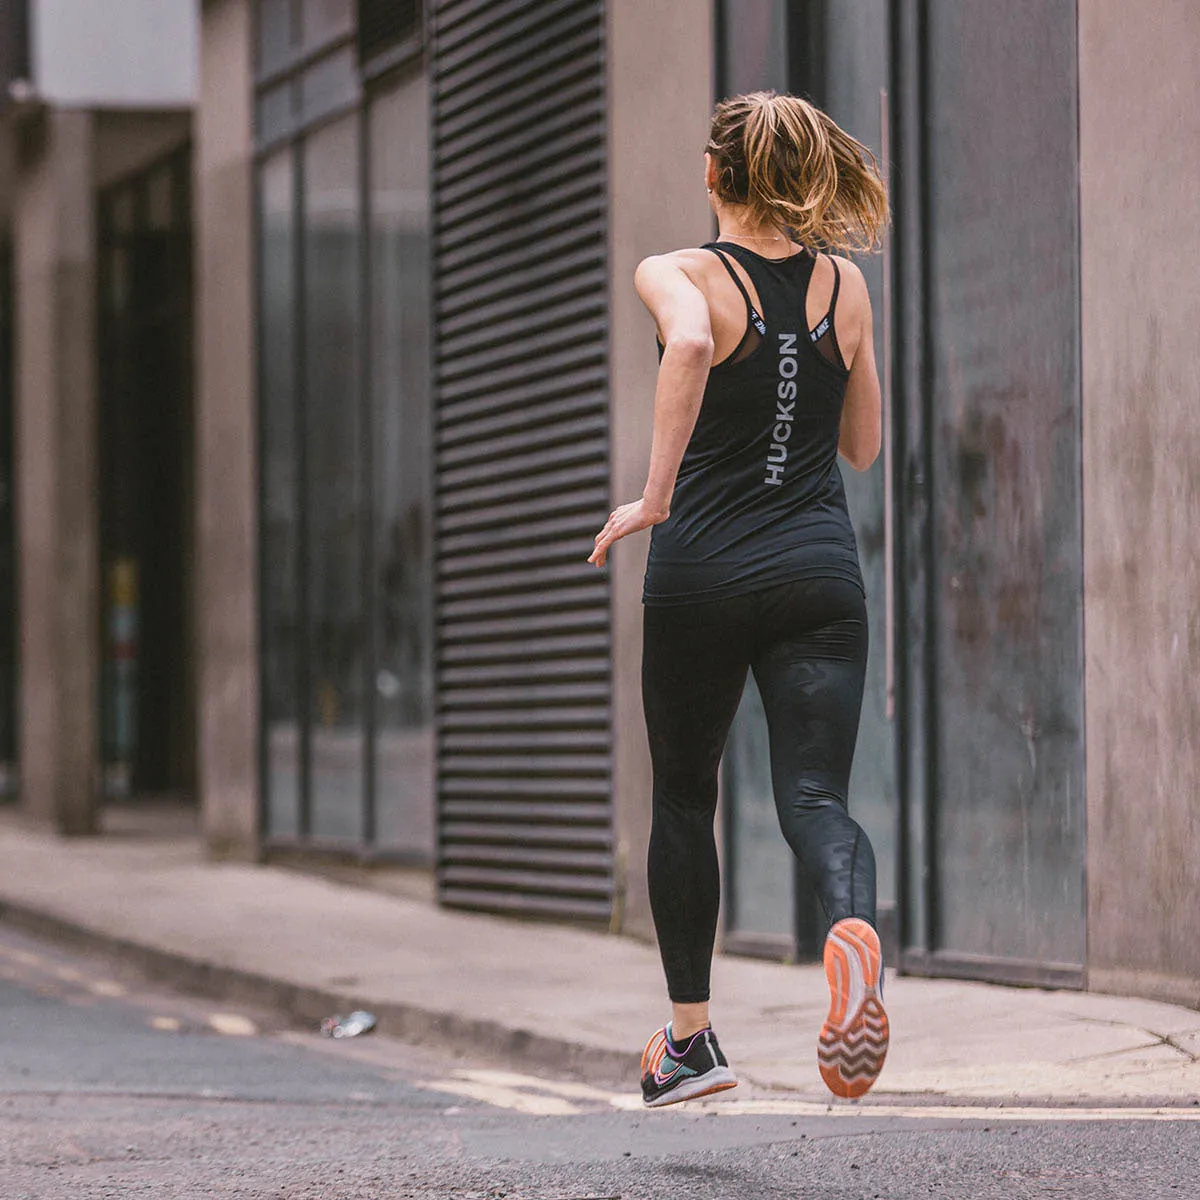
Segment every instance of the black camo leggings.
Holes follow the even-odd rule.
[[[720,879],[713,825],[719,763],[749,670],[754,672],[767,714],[774,795],[784,837],[810,874],[829,923],[854,915],[875,923],[875,858],[867,836],[847,812],[847,794],[864,686],[868,641],[865,602],[859,587],[847,580],[821,578],[780,585],[728,599],[673,606],[647,606],[644,611],[643,698],[654,772],[653,819],[649,848],[649,892],[670,998],[679,1004],[708,1001],[711,960],[718,918]]]

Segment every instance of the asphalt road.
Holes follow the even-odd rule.
[[[679,1197],[713,1200],[1083,1197],[1093,1200],[1200,1196],[1200,1107],[1166,1113],[1047,1110],[1021,1111],[888,1103],[833,1108],[778,1095],[733,1098],[650,1113],[642,1111],[631,1084],[535,1076],[472,1052],[409,1046],[378,1035],[334,1043],[263,1013],[179,995],[119,973],[110,963],[47,945],[0,926],[0,1200],[227,1197],[248,1200],[660,1200]]]

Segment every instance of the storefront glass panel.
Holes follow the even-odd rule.
[[[294,835],[299,832],[301,683],[299,658],[302,624],[300,608],[300,441],[297,428],[295,311],[295,168],[292,150],[283,150],[264,162],[260,174],[260,355],[262,458],[262,707],[265,730],[267,827],[272,834]]]
[[[360,284],[359,119],[354,114],[310,134],[304,146],[303,325],[305,354],[306,520],[306,590],[309,612],[306,644],[310,740],[311,832],[319,837],[360,841],[363,835],[364,741],[364,630],[362,560],[364,486],[359,374]]]
[[[352,43],[354,5],[347,0],[295,0],[288,21],[261,4],[258,93],[261,476],[264,832],[269,846],[308,845],[429,862],[433,854],[432,645],[430,523],[428,78],[416,61],[377,75],[359,66]]]
[[[295,24],[293,18],[294,0],[257,0],[258,26],[258,54],[260,71],[269,71],[279,66],[291,54],[295,35]]]
[[[427,82],[423,76],[414,76],[375,99],[369,109],[370,153],[371,371],[374,495],[375,802],[378,846],[427,858],[433,852],[432,641],[432,579],[430,553],[431,433],[429,417],[429,191]]]

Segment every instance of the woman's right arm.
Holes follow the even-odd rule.
[[[654,319],[664,347],[655,391],[653,433],[648,478],[642,497],[666,519],[679,467],[697,419],[711,365],[714,345],[707,299],[671,255],[644,259],[635,274],[635,287]]]
[[[645,259],[638,267],[634,281],[640,297],[654,318],[664,349],[655,392],[653,434],[647,482],[640,499],[616,508],[595,541],[595,548],[588,561],[603,567],[609,547],[618,539],[667,519],[677,474],[700,409],[713,355],[713,339],[707,299],[672,254]]]

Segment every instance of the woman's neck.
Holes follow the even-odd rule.
[[[723,239],[752,241],[768,248],[775,247],[781,248],[787,245],[790,240],[787,234],[777,226],[769,222],[752,223],[747,221],[744,214],[725,208],[718,215],[719,238]]]

